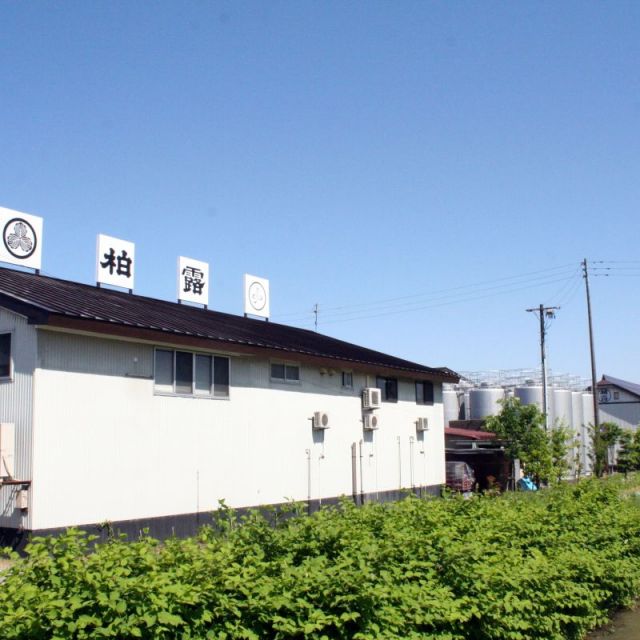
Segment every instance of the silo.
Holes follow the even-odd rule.
[[[458,392],[453,389],[443,389],[443,398],[444,416],[445,426],[449,425],[450,421],[460,419],[460,410]]]
[[[515,388],[515,396],[520,399],[521,403],[524,405],[536,404],[542,412],[543,404],[543,390],[542,386],[534,385],[528,385],[526,386],[519,386]]]
[[[530,405],[534,404],[543,412],[543,387],[540,385],[528,385],[526,386],[519,386],[515,388],[515,396],[518,397],[523,405]],[[552,387],[547,387],[547,400],[548,422],[549,425],[553,425],[554,413],[554,395]]]
[[[500,388],[481,387],[471,389],[469,393],[470,397],[470,418],[480,420],[492,415],[496,415],[500,412],[502,408],[498,401],[504,399],[504,390]]]
[[[553,405],[554,409],[553,414],[554,420],[551,424],[560,426],[563,425],[573,431],[573,419],[572,396],[572,392],[565,389],[553,389]]]
[[[470,419],[470,398],[469,391],[465,391],[465,392],[461,394],[459,402],[460,402],[460,419],[466,420]]]
[[[591,393],[582,393],[583,418],[583,427],[581,433],[581,440],[583,444],[583,466],[586,473],[592,473],[592,464],[590,456],[592,450],[591,439],[591,435],[589,425],[593,425],[595,421],[593,403],[593,397]]]

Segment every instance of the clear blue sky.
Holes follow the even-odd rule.
[[[536,319],[523,309],[540,304],[564,304],[549,332],[549,364],[554,370],[589,375],[589,359],[584,291],[578,274],[579,260],[638,261],[640,230],[640,3],[636,2],[68,2],[5,2],[0,5],[0,205],[40,215],[46,219],[42,269],[48,274],[89,283],[94,278],[95,236],[101,232],[137,243],[136,292],[166,299],[175,297],[175,261],[179,254],[210,262],[212,270],[212,308],[241,313],[243,272],[270,278],[272,319],[312,327],[311,307],[319,303],[321,332],[423,363],[470,370],[537,366],[539,351]],[[592,281],[598,371],[640,383],[640,261],[593,265],[614,268]]]

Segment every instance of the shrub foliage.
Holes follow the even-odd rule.
[[[357,508],[348,503],[315,514],[268,521],[254,512],[241,522],[225,507],[218,512],[217,524],[191,539],[160,542],[145,536],[133,543],[118,539],[92,547],[91,538],[73,529],[62,537],[34,539],[26,556],[4,574],[0,592],[0,637],[7,639],[58,639],[131,638],[192,640],[286,638],[365,639],[396,638],[506,640],[581,638],[587,630],[604,622],[610,609],[629,604],[640,592],[640,509],[622,496],[616,483],[591,480],[530,495],[420,500],[412,497],[397,503]]]

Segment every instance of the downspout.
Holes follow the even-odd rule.
[[[360,505],[364,504],[364,495],[363,472],[363,441],[362,438],[359,442],[359,453],[360,487]]]
[[[306,448],[305,452],[307,457],[307,493],[308,513],[312,512],[311,511],[311,450]]]
[[[357,445],[354,441],[351,446],[351,455],[352,477],[352,493],[353,499],[355,504],[358,504],[357,474]]]
[[[398,487],[401,491],[402,487],[402,471],[401,448],[401,440],[400,436],[397,436],[398,452],[398,464],[399,482]]]

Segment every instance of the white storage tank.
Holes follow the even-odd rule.
[[[529,405],[536,404],[541,412],[543,408],[543,390],[542,386],[536,385],[529,385],[525,386],[517,386],[514,391],[516,397],[519,398],[523,405]]]
[[[572,393],[571,391],[564,389],[553,389],[553,404],[554,410],[553,414],[554,418],[553,425],[563,425],[571,430],[573,427],[573,416]]]
[[[542,413],[543,409],[543,389],[542,385],[533,385],[521,386],[515,387],[515,396],[519,398],[522,404],[527,405],[531,405],[535,404]],[[547,402],[548,422],[549,426],[553,425],[554,415],[554,396],[553,389],[550,387],[547,388]]]
[[[459,392],[453,389],[443,389],[443,400],[444,418],[445,426],[449,425],[450,421],[460,419],[460,411]]]
[[[496,415],[500,412],[502,408],[499,402],[504,398],[504,390],[500,388],[481,387],[471,389],[469,393],[470,397],[470,419],[480,420],[492,415]]]

